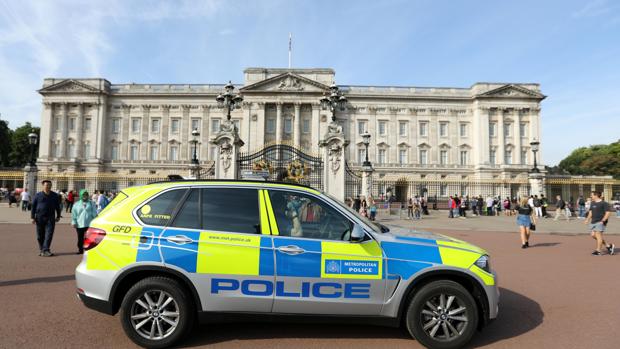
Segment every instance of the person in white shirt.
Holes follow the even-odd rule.
[[[23,189],[25,190],[21,192],[20,197],[22,207],[22,211],[30,210],[30,195],[27,190],[28,189]]]

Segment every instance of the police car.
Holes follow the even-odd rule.
[[[289,320],[310,317],[316,321],[339,319],[349,322],[365,321],[403,327],[419,342],[430,348],[453,348],[462,346],[469,341],[475,332],[497,316],[499,295],[495,273],[491,269],[486,251],[467,243],[445,236],[386,227],[368,220],[333,198],[309,187],[279,183],[213,180],[161,182],[123,190],[92,223],[86,234],[84,245],[86,252],[76,271],[77,294],[87,307],[112,315],[120,311],[121,324],[129,338],[139,345],[152,348],[166,347],[180,341],[198,321],[218,321],[229,317],[256,316]]]

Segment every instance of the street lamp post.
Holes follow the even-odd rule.
[[[368,148],[369,146],[371,135],[366,130],[361,136],[363,140],[363,143],[365,147],[365,159],[362,165],[364,167],[369,168],[373,167],[369,160]]]
[[[30,163],[29,161],[30,166],[36,166],[35,155],[35,150],[38,140],[38,135],[33,131],[28,136],[30,146],[31,150]]]
[[[192,156],[190,168],[193,173],[194,178],[196,179],[200,179],[200,171],[199,162],[197,154],[198,138],[200,135],[200,131],[199,133],[198,129],[194,129],[191,133],[193,138],[190,142],[192,144],[193,148],[193,154]]]
[[[224,93],[220,94],[216,97],[217,104],[219,108],[227,108],[227,122],[230,122],[231,118],[231,111],[236,108],[240,107],[243,101],[243,97],[239,94],[234,94],[234,85],[230,82],[224,87],[225,91]]]
[[[539,144],[541,143],[536,140],[533,140],[530,144],[534,159],[534,166],[531,172],[536,173],[540,173],[540,171],[537,166],[537,163],[536,154],[539,150]]]
[[[330,92],[326,93],[320,101],[323,110],[329,109],[332,113],[332,117],[331,115],[332,122],[336,122],[336,110],[338,109],[342,111],[344,110],[347,103],[347,98],[343,95],[338,86],[335,83],[330,86]]]

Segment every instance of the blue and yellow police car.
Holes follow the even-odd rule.
[[[466,344],[475,332],[497,316],[499,295],[496,276],[490,267],[488,254],[478,247],[446,236],[387,227],[368,220],[337,200],[309,187],[282,183],[213,180],[209,181],[169,181],[124,189],[92,223],[86,234],[84,245],[86,252],[76,271],[77,294],[87,307],[112,315],[120,312],[121,325],[129,338],[139,345],[151,348],[163,348],[179,342],[198,321],[215,321],[233,315],[293,319],[310,317],[314,320],[339,318],[357,322],[363,321],[403,327],[419,342],[430,348],[456,348]]]

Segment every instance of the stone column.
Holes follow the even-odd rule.
[[[38,158],[47,160],[54,155],[50,153],[50,142],[52,138],[53,126],[53,111],[54,105],[50,102],[43,102],[42,122],[39,142],[39,151]]]
[[[76,158],[79,159],[84,160],[85,157],[83,153],[83,130],[84,108],[84,104],[80,102],[78,105],[78,110],[76,130]]]
[[[253,112],[252,108],[253,104],[252,102],[243,102],[243,107],[245,111],[242,121],[241,125],[247,138],[247,148],[250,149],[252,148],[252,144],[256,142],[254,138],[251,135],[251,124],[252,112]]]
[[[319,103],[311,103],[312,110],[311,115],[311,151],[316,152],[319,143],[320,137],[320,107]]]
[[[299,103],[295,103],[294,106],[294,123],[293,128],[294,126],[293,135],[294,145],[298,148],[300,148],[300,141],[301,129],[300,131],[301,123],[301,104]]]
[[[277,103],[276,104],[276,143],[278,144],[282,143],[282,107],[283,103],[279,102]]]
[[[98,109],[95,117],[96,123],[93,128],[94,134],[97,135],[97,141],[95,145],[95,155],[96,161],[103,161],[105,156],[104,153],[104,145],[108,146],[107,145],[106,115],[107,107],[107,100],[105,97],[101,97],[101,98],[96,104]]]
[[[166,159],[170,160],[169,157],[170,153],[169,150],[170,141],[169,132],[170,116],[169,118],[170,109],[170,105],[160,105],[162,112],[162,131],[161,129],[162,135],[162,143],[161,148],[162,159]]]
[[[530,195],[537,195],[540,197],[541,194],[545,194],[544,179],[544,174],[535,172],[531,172],[528,174],[528,178],[530,186]]]
[[[257,110],[257,120],[255,128],[255,135],[254,141],[257,146],[256,147],[257,149],[260,145],[264,145],[265,141],[265,130],[266,132],[265,126],[266,120],[265,122],[266,114],[266,103],[262,102],[258,102],[257,105],[258,109]],[[253,149],[248,149],[251,150]]]
[[[374,169],[370,166],[364,166],[362,169],[362,188],[361,193],[366,199],[371,196],[372,196],[372,175],[374,171]]]
[[[224,120],[221,125],[220,132],[211,139],[209,142],[217,147],[215,163],[215,179],[239,179],[240,177],[238,162],[239,152],[244,143],[239,137],[238,133],[233,124],[232,121]]]
[[[189,116],[190,109],[190,105],[182,105],[181,107],[182,109],[181,130],[181,140],[180,159],[185,160],[191,160],[193,155],[190,154],[191,148],[189,145],[190,136],[191,132],[191,122]]]
[[[489,151],[490,147],[489,130],[489,109],[486,107],[480,106],[478,101],[475,101],[473,109],[473,131],[472,129],[473,156],[472,160],[477,169],[484,166],[484,165],[489,163]]]
[[[497,116],[498,134],[497,136],[498,144],[496,157],[499,156],[497,163],[500,164],[505,164],[505,142],[504,129],[504,125],[503,108],[497,108]]]
[[[331,122],[328,126],[327,132],[324,138],[319,144],[322,150],[324,173],[323,177],[324,183],[324,190],[336,198],[344,202],[345,196],[345,149],[349,142],[345,139],[343,131],[341,126],[335,122]]]
[[[149,143],[150,123],[151,119],[150,118],[150,105],[146,104],[141,106],[143,115],[142,118],[143,121],[142,130],[143,131],[140,138],[139,149],[139,155],[138,159],[145,160],[149,159],[148,148]],[[161,120],[160,123],[160,128],[159,132],[161,132]]]
[[[518,108],[514,108],[513,111],[514,126],[513,128],[515,132],[514,133],[513,138],[517,154],[517,161],[514,162],[517,163],[521,165],[526,165],[526,163],[521,163],[521,153],[523,149],[522,148],[520,131],[521,127],[520,111]]]
[[[201,133],[201,151],[199,152],[200,156],[204,162],[210,156],[208,150],[209,144],[208,139],[209,141],[211,135],[209,134],[210,126],[210,122],[209,118],[210,112],[210,105],[201,105],[202,115],[202,120],[201,124],[202,128]],[[166,139],[168,138],[163,138]]]
[[[35,166],[26,165],[24,168],[24,183],[23,187],[29,191],[32,201],[36,192],[36,188],[38,179],[37,176],[38,169],[35,163]]]
[[[68,110],[69,106],[66,102],[61,104],[61,134],[60,145],[61,149],[59,158],[63,159],[67,158],[67,149],[68,127]]]

